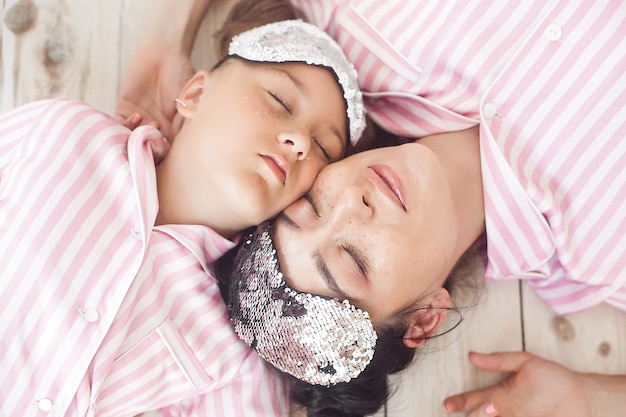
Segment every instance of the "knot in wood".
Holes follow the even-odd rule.
[[[46,65],[51,66],[59,65],[68,60],[72,53],[70,45],[68,39],[64,37],[52,37],[47,39],[45,45],[45,55]]]
[[[565,318],[561,316],[556,316],[552,321],[552,326],[555,331],[559,337],[563,340],[567,341],[572,340],[575,336],[575,330],[571,323]]]
[[[6,11],[4,21],[6,25],[13,33],[18,34],[28,31],[34,24],[36,20],[38,10],[35,4],[30,0],[21,0]]]
[[[604,357],[606,357],[610,354],[611,350],[611,347],[609,343],[607,342],[603,342],[599,345],[598,350],[599,354]]]

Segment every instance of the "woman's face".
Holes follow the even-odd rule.
[[[201,77],[184,90],[183,97],[194,110],[178,108],[189,119],[173,143],[168,159],[178,161],[179,168],[198,180],[192,184],[197,203],[205,196],[212,207],[219,203],[228,211],[228,215],[245,227],[257,224],[271,217],[303,195],[311,186],[321,168],[342,157],[348,140],[346,112],[342,90],[330,71],[321,67],[299,63],[269,64],[252,63],[238,59],[230,59],[211,73],[201,71]],[[220,223],[225,223],[224,216],[217,216]]]
[[[383,148],[360,153],[328,166],[322,170],[309,194],[294,203],[281,213],[275,223],[274,236],[282,270],[290,286],[301,291],[344,299],[369,312],[374,322],[379,322],[410,306],[441,286],[456,261],[458,229],[449,187],[439,161],[429,149],[419,144],[411,143],[395,147]]]

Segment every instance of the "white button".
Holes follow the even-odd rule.
[[[79,310],[87,322],[92,323],[97,321],[99,317],[99,313],[95,309],[89,308],[87,309],[81,309]]]
[[[483,113],[486,119],[491,119],[495,116],[497,112],[497,108],[496,104],[492,103],[488,103],[484,105],[483,109]]]
[[[41,411],[47,412],[51,411],[53,404],[51,400],[47,398],[45,398],[38,400],[37,403],[38,406]]]
[[[561,39],[562,35],[562,29],[560,25],[553,23],[551,24],[550,24],[545,28],[544,33],[545,37],[550,41],[557,41]]]
[[[135,228],[131,228],[130,231],[134,236],[140,239],[141,239],[141,235],[139,231]]]

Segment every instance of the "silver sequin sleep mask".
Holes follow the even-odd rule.
[[[235,271],[231,279],[229,309],[231,321],[239,337],[257,351],[261,357],[279,369],[310,384],[327,385],[350,381],[361,373],[372,359],[377,337],[368,314],[345,301],[299,292],[288,287],[280,269],[272,237],[271,222],[266,222],[258,227],[244,242],[235,261]]]
[[[250,61],[279,63],[288,62],[299,62],[326,67],[334,73],[343,91],[349,125],[350,142],[354,145],[359,140],[366,125],[365,110],[362,98],[362,93],[358,85],[357,71],[344,54],[340,46],[326,33],[314,25],[298,20],[285,20],[256,27],[233,37],[229,47],[229,55],[243,58]]]

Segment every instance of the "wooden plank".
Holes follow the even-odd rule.
[[[387,405],[386,415],[390,417],[412,417],[417,416],[440,417],[447,416],[442,407],[443,399],[449,395],[493,384],[502,378],[502,375],[487,373],[477,370],[470,365],[466,355],[471,350],[486,352],[501,350],[518,350],[522,348],[522,333],[519,286],[517,281],[486,282],[483,296],[474,308],[470,296],[457,301],[457,305],[470,307],[463,309],[464,320],[459,327],[449,334],[430,341],[427,345],[427,351],[418,355],[418,360],[402,374],[392,378],[397,390]]]
[[[112,111],[117,91],[120,35],[118,28],[121,0],[91,0],[87,2],[79,0],[41,0],[34,2],[21,0],[7,3],[5,17],[12,11],[31,2],[31,10],[36,16],[31,27],[22,33],[16,33],[7,28],[3,29],[3,72],[4,76],[2,106],[3,111],[18,105],[38,99],[65,96],[81,99],[104,111]]]
[[[15,83],[14,79],[16,74],[16,57],[17,42],[18,38],[13,31],[19,32],[19,27],[24,27],[29,24],[14,22],[14,20],[19,20],[6,13],[17,1],[16,0],[10,1],[2,1],[3,12],[2,17],[3,23],[1,27],[2,35],[2,73],[0,89],[2,93],[0,97],[0,111],[5,111],[13,107],[13,92]]]
[[[3,94],[4,76],[4,67],[5,69],[4,62],[3,53],[4,47],[3,49],[4,39],[4,32],[9,30],[4,23],[4,18],[5,0],[0,0],[0,17],[2,18],[2,22],[0,25],[0,112],[2,109]]]
[[[523,286],[523,300],[526,347],[528,351],[549,359],[563,364],[575,370],[583,372],[594,372],[626,375],[626,313],[606,304],[602,304],[589,310],[577,313],[560,316],[554,313],[534,292],[527,284]]]

